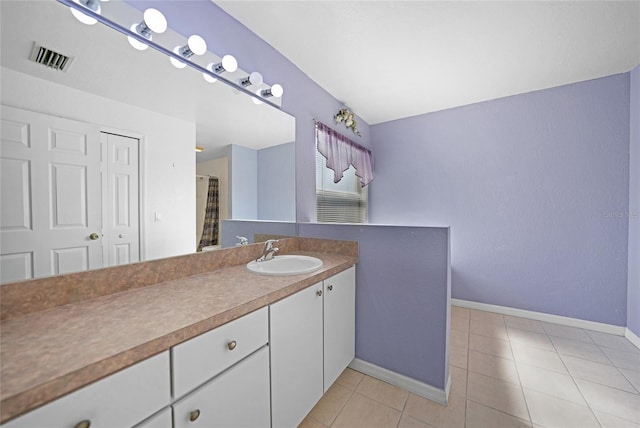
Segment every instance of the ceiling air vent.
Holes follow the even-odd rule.
[[[54,51],[34,42],[33,48],[30,56],[30,60],[56,70],[67,72],[73,61],[75,58]]]

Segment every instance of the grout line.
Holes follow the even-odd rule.
[[[533,421],[526,396],[524,392],[524,386],[523,386],[519,371],[518,364],[516,363],[516,359],[511,340],[509,329],[507,329],[507,334],[509,346],[514,359],[513,360],[517,375],[521,393],[526,407],[529,420],[528,421],[533,427]]]

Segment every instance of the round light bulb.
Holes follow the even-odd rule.
[[[262,104],[262,101],[258,97],[262,97],[262,91],[263,90],[259,89],[254,92],[259,96],[257,97],[252,97],[252,101],[257,105]]]
[[[170,61],[173,66],[179,69],[186,67],[186,63],[183,62],[176,59],[172,57],[169,57]],[[181,48],[182,47],[178,46],[173,49],[173,52],[179,55],[180,55],[180,50]]]
[[[263,82],[263,76],[258,72],[252,72],[249,77],[249,80],[252,85],[261,85]]]
[[[205,81],[210,83],[214,83],[218,80],[217,79],[208,74],[204,73],[202,73]],[[214,72],[213,67],[217,64],[211,63],[207,65],[206,69],[212,72],[213,73]]]
[[[70,8],[71,12],[76,19],[82,23],[88,25],[93,25],[98,21],[92,17],[87,15],[81,11],[74,8]],[[101,7],[97,1],[91,2],[87,1],[73,0],[75,3],[80,5],[87,9],[91,10],[98,14],[102,13],[101,12]]]
[[[191,35],[188,40],[188,46],[190,51],[197,55],[203,55],[207,51],[207,47],[206,43],[203,38],[197,35]]]
[[[167,27],[167,21],[163,14],[155,8],[150,8],[146,9],[143,15],[145,24],[152,32],[157,33],[162,33],[166,31]]]
[[[148,46],[147,44],[143,43],[136,39],[130,36],[128,36],[128,41],[130,45],[134,48],[138,50],[145,50],[149,47]],[[130,28],[131,32],[137,33],[137,28],[138,24],[133,24]]]
[[[236,71],[238,67],[238,64],[236,58],[231,55],[225,55],[222,59],[222,65],[226,72],[231,72],[231,73]]]
[[[283,93],[283,87],[279,84],[274,84],[271,88],[271,93],[274,97],[278,98],[282,97]]]

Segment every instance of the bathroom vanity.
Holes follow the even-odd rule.
[[[260,255],[261,244],[95,271],[51,278],[67,290],[52,297],[58,304],[40,302],[50,284],[44,279],[19,284],[26,289],[22,296],[36,309],[21,305],[23,313],[8,310],[15,289],[2,285],[2,427],[171,427],[296,426],[354,357],[355,313],[355,264],[357,260],[357,243],[293,237],[279,243],[282,253],[309,255],[321,259],[324,265],[313,273],[290,276],[262,276],[248,271],[245,264]],[[74,301],[101,279],[130,275],[131,288],[113,293],[103,290],[100,296]],[[145,284],[144,275],[155,275],[166,268],[168,281]]]

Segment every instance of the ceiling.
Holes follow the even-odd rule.
[[[142,52],[132,49],[122,34],[100,24],[89,26],[79,23],[65,6],[55,1],[27,0],[0,0],[1,17],[1,66],[36,77],[169,116],[196,123],[196,144],[207,148],[196,157],[198,162],[226,154],[225,146],[232,144],[257,149],[295,141],[295,118],[266,104],[255,105],[249,96],[235,92],[228,86],[220,82],[207,84],[200,74],[189,67],[179,70],[171,66],[166,56],[150,48]],[[48,48],[75,58],[67,72],[56,71],[28,60],[35,41]],[[103,14],[117,22],[137,22],[141,13],[122,2],[113,1],[103,5]],[[173,46],[184,43],[184,36],[168,31],[154,39],[165,46]],[[208,51],[200,60],[204,62],[218,60]],[[239,78],[243,71],[227,74],[230,79]]]
[[[223,9],[279,51],[312,79],[369,123],[373,124],[497,98],[596,78],[628,71],[640,63],[640,1],[513,1],[509,2],[469,1],[246,1],[213,0]]]

